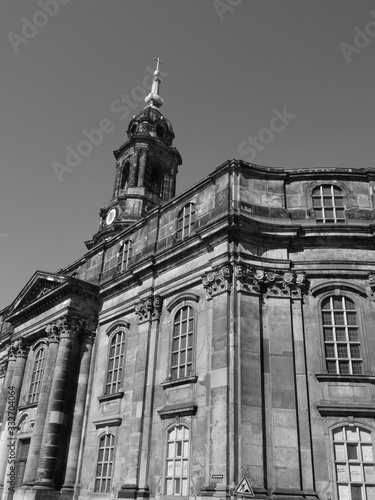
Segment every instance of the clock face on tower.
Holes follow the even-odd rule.
[[[108,225],[108,226],[112,224],[116,216],[116,209],[114,208],[112,208],[108,213],[106,217],[106,225]]]

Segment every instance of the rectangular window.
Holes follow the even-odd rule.
[[[348,298],[340,295],[326,298],[322,303],[322,322],[325,347],[325,353],[327,372],[345,375],[358,374],[362,374],[362,361],[360,344],[359,339],[359,328],[357,320],[357,314],[354,302]]]
[[[333,433],[335,464],[337,488],[339,500],[374,500],[375,490],[375,468],[371,438],[371,433],[365,429],[354,426],[345,426],[334,430]]]

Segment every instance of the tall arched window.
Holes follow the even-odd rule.
[[[106,493],[110,492],[111,480],[112,475],[114,454],[115,440],[115,436],[111,433],[104,435],[99,439],[99,446],[95,482],[95,486],[94,491],[101,493]]]
[[[35,403],[38,401],[43,372],[45,358],[45,354],[46,350],[44,344],[36,350],[35,355],[33,369],[31,378],[31,382],[29,392],[28,403]]]
[[[331,185],[322,185],[315,188],[312,193],[313,205],[317,222],[330,223],[345,222],[343,198],[343,193],[339,187]]]
[[[339,500],[373,500],[375,497],[375,467],[371,432],[363,428],[352,425],[338,428],[333,431],[333,439],[336,479],[338,495]]]
[[[173,326],[172,354],[171,369],[171,377],[173,381],[191,375],[192,371],[193,351],[194,319],[194,312],[192,307],[188,306],[184,306],[178,310],[175,316]]]
[[[128,181],[129,177],[130,167],[130,163],[128,160],[124,165],[122,169],[121,176],[121,180],[120,187],[122,190],[127,188]]]
[[[322,318],[325,349],[326,364],[328,373],[345,374],[362,374],[362,361],[360,345],[358,318],[355,303],[350,299],[344,296],[338,295],[334,295],[323,300],[322,305]]]
[[[195,218],[195,207],[194,203],[189,203],[182,208],[178,214],[177,225],[177,239],[183,239],[191,234],[194,228]]]
[[[125,342],[125,331],[120,330],[112,337],[110,345],[107,375],[105,394],[107,395],[112,394],[119,392],[121,386],[122,374],[122,369],[124,360]]]
[[[130,259],[132,255],[132,242],[129,240],[123,243],[122,243],[119,249],[117,261],[117,271],[119,272],[123,272],[128,266]]]
[[[166,495],[188,495],[189,469],[189,449],[190,433],[188,428],[182,425],[177,425],[168,431],[167,442],[167,453],[166,476]]]

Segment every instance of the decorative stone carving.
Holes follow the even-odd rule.
[[[85,322],[82,333],[84,342],[92,344],[94,343],[96,337],[97,323],[98,322]]]
[[[5,377],[7,369],[8,364],[8,360],[7,360],[0,362],[0,378],[1,378]]]
[[[13,343],[9,345],[8,344],[7,349],[8,361],[15,361],[16,355],[16,349],[14,344]]]
[[[34,422],[30,422],[30,418],[28,413],[26,413],[21,419],[17,429],[19,429],[17,434],[29,434],[33,432],[34,426]]]
[[[23,340],[24,339],[20,339],[20,340],[14,342],[13,344],[15,351],[15,356],[18,357],[27,357],[29,350],[29,348]]]
[[[224,292],[230,292],[232,284],[232,266],[228,263],[216,268],[202,276],[202,283],[205,290],[206,294],[208,300],[214,296]]]
[[[84,319],[79,318],[69,315],[65,315],[53,322],[47,325],[45,331],[47,332],[49,339],[49,343],[54,342],[58,342],[60,338],[67,337],[77,338],[79,334],[84,334],[86,323]]]
[[[160,295],[151,295],[145,299],[139,301],[135,306],[135,311],[137,316],[140,323],[145,321],[154,320],[159,320],[161,315],[163,299]]]
[[[286,272],[269,270],[257,269],[243,264],[239,264],[235,266],[234,274],[236,278],[236,286],[238,291],[244,291],[257,294],[264,294],[270,296],[300,298],[307,290],[307,281],[304,273],[295,273],[291,271]]]
[[[375,272],[371,271],[368,275],[367,281],[368,285],[366,288],[366,292],[367,294],[370,299],[375,300]]]

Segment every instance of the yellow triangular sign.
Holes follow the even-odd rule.
[[[246,497],[253,497],[255,496],[252,488],[248,479],[246,475],[244,475],[236,487],[233,493],[236,495]]]

